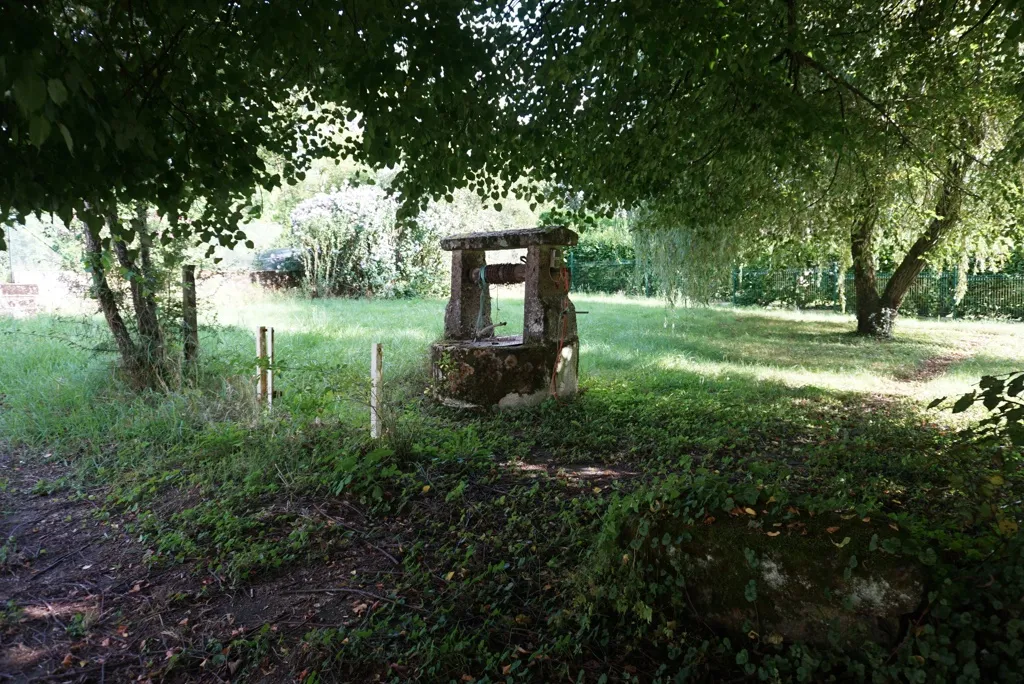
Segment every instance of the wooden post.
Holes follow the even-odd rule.
[[[195,265],[182,265],[182,306],[183,324],[184,358],[185,369],[187,374],[194,376],[196,368],[199,344],[198,339],[196,286],[195,277]]]
[[[265,403],[268,407],[272,406],[273,394],[274,333],[274,329],[264,326],[258,326],[256,334],[256,339],[258,370],[257,395],[259,402]]]
[[[275,337],[274,328],[271,326],[268,330],[269,335],[267,349],[268,362],[267,377],[267,394],[266,396],[268,408],[272,408],[274,396],[274,377],[275,371],[274,367],[275,355]]]
[[[373,343],[371,347],[371,387],[370,400],[371,438],[376,439],[381,438],[381,420],[380,416],[382,375],[383,366],[382,347],[381,343]]]

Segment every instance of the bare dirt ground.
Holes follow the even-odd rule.
[[[147,540],[129,537],[124,531],[129,520],[110,517],[101,510],[102,492],[46,494],[37,482],[52,483],[64,473],[62,466],[0,452],[0,538],[5,544],[0,552],[0,682],[295,681],[289,652],[279,644],[297,644],[308,630],[356,623],[373,610],[398,562],[382,545],[366,541],[341,546],[321,567],[293,569],[286,574],[232,588],[214,574],[181,564],[163,568],[147,565]],[[232,652],[231,642],[245,639],[262,628],[271,630],[279,650],[270,648],[257,659]],[[327,511],[322,504],[310,512],[357,531],[358,513],[337,503],[338,510]]]
[[[967,345],[950,353],[929,358],[914,368],[905,369],[903,373],[896,373],[896,379],[901,382],[912,383],[923,383],[943,375],[951,366],[972,356],[985,347],[986,342],[990,340],[992,336],[977,336],[967,341]]]
[[[0,451],[0,567],[0,682],[278,682],[304,680],[303,636],[313,629],[358,625],[393,596],[402,573],[403,530],[399,521],[368,521],[357,507],[341,499],[287,501],[296,514],[340,527],[348,533],[343,543],[328,549],[324,563],[293,566],[282,572],[232,586],[214,572],[189,563],[160,566],[149,563],[152,541],[131,533],[133,518],[104,509],[104,490],[76,491],[58,484],[69,468],[48,458]],[[557,477],[585,490],[636,474],[588,465],[557,467],[543,460],[510,475],[511,479]],[[249,641],[268,629],[272,636],[260,647],[240,652],[233,644]],[[378,672],[368,672],[362,681],[376,681],[394,673],[382,662]]]

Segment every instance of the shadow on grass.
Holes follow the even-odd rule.
[[[948,340],[936,340],[916,330],[909,331],[891,342],[867,339],[851,334],[847,320],[824,321],[817,319],[802,320],[769,313],[757,314],[718,309],[696,309],[673,313],[674,328],[664,328],[664,313],[654,309],[604,302],[588,304],[596,316],[580,322],[584,363],[600,372],[601,368],[622,369],[627,358],[642,366],[681,357],[695,363],[725,363],[773,368],[794,368],[827,373],[867,373],[874,376],[895,377],[903,369],[914,366],[943,352],[944,344],[957,347],[960,343],[952,329]]]

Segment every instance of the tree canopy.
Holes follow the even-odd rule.
[[[468,118],[484,121],[490,116],[462,117],[471,103],[487,100],[464,96],[489,58],[480,37],[463,24],[469,0],[432,3],[322,2],[279,3],[160,0],[139,3],[89,0],[78,2],[5,3],[0,11],[0,141],[6,173],[0,183],[0,213],[17,221],[31,212],[54,212],[64,219],[82,218],[94,231],[121,206],[141,201],[155,206],[173,225],[164,238],[186,237],[225,243],[244,237],[239,230],[257,188],[271,188],[302,177],[303,169],[317,156],[348,156],[376,167],[402,163],[411,171],[444,168],[444,158],[457,156],[444,143],[463,136]],[[264,162],[267,152],[287,160],[280,174]],[[344,135],[345,122],[360,116],[361,136]],[[198,204],[201,210],[188,224],[178,219]],[[130,236],[131,224],[112,226]]]
[[[496,203],[509,190],[532,199],[576,192],[586,209],[641,208],[639,230],[659,245],[667,264],[705,264],[753,244],[805,250],[811,234],[834,251],[863,216],[928,218],[943,206],[1001,232],[1019,195],[1021,3],[1013,0],[981,3],[826,0],[660,2],[599,0],[441,0],[432,3],[324,2],[279,3],[160,0],[138,4],[93,0],[3,7],[5,51],[0,66],[5,177],[0,183],[0,209],[18,217],[37,210],[82,217],[95,227],[119,203],[149,201],[173,222],[167,239],[181,235],[228,242],[244,237],[239,228],[255,191],[298,179],[316,156],[349,157],[373,167],[400,166],[394,187],[415,201],[467,188]],[[264,163],[268,153],[286,160],[280,172]],[[177,219],[197,204],[201,209],[188,225]],[[873,219],[867,245],[880,242]]]

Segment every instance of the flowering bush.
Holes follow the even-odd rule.
[[[329,193],[320,193],[298,204],[290,215],[293,239],[302,252],[305,286],[314,295],[375,296],[389,297],[434,294],[440,281],[441,264],[436,232],[414,223],[397,221],[398,200],[376,185],[346,185]]]

